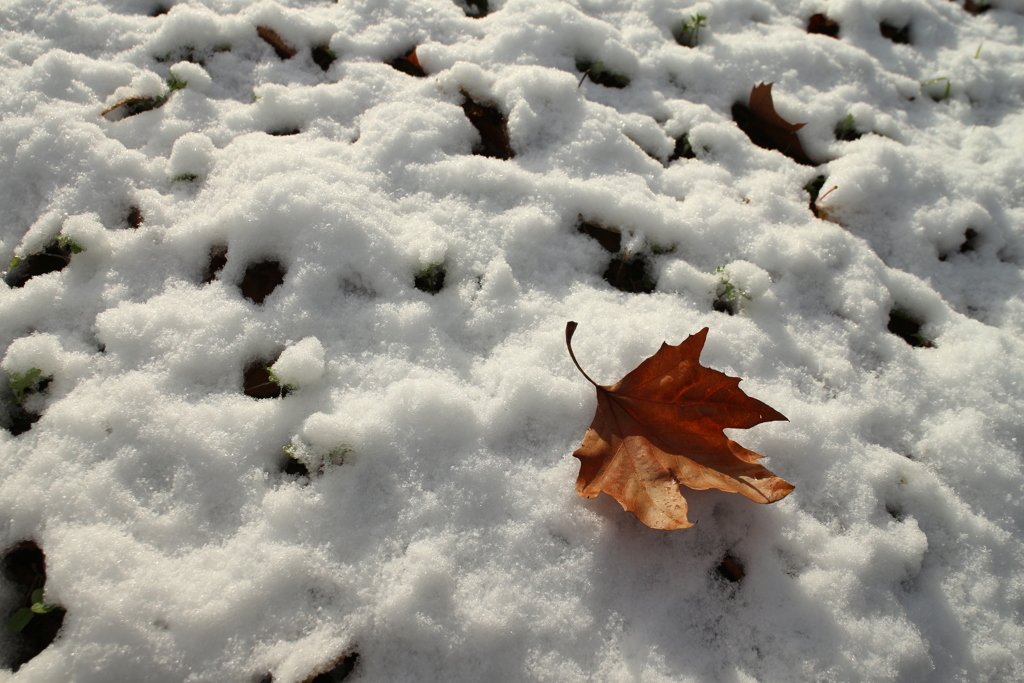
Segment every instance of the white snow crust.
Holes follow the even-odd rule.
[[[67,609],[60,636],[9,679],[43,683],[302,681],[357,651],[352,681],[723,681],[1024,681],[1024,1],[999,0],[977,17],[945,0],[490,0],[490,14],[475,19],[450,0],[186,0],[3,0],[0,12],[0,261],[31,255],[62,234],[83,248],[65,269],[0,289],[0,367],[9,374],[39,368],[53,381],[27,405],[43,417],[20,436],[0,428],[0,547],[33,539],[47,554],[46,599]],[[610,385],[661,346],[710,327],[702,363],[744,380],[741,387],[790,419],[728,432],[797,489],[769,507],[717,490],[688,492],[692,530],[651,531],[606,495],[587,501],[575,495],[576,449],[596,410],[595,390],[572,366],[563,341],[566,321],[579,321],[573,349],[590,376]],[[733,121],[730,107],[769,81],[782,118],[807,124],[798,134],[816,169],[754,145]],[[624,248],[649,255],[657,287],[652,294],[621,293],[601,278],[611,255],[577,228],[580,220],[623,231]],[[473,155],[480,136],[462,110],[463,92],[507,114],[512,160]],[[257,400],[242,394],[244,368],[260,359],[295,387],[283,398]],[[285,281],[257,306],[239,292],[248,266],[268,259],[282,263]],[[100,112],[128,97],[161,97],[171,74],[189,83],[159,108],[117,120]],[[886,328],[893,308],[914,316],[934,348],[915,348]],[[580,79],[576,59],[600,62],[632,79],[621,91]],[[747,294],[734,317],[713,309],[722,268]],[[677,44],[672,29],[697,12],[708,16],[695,49]],[[283,473],[287,444],[320,458],[308,477]],[[447,273],[437,295],[413,287],[416,273],[439,263]],[[427,78],[414,78],[386,64],[415,47]],[[805,184],[825,174],[822,204],[829,221],[812,216]],[[817,11],[841,24],[839,40],[804,30]],[[256,32],[266,25],[299,53],[283,61]],[[227,245],[227,265],[204,284],[211,246]],[[716,569],[728,554],[746,569],[740,582],[725,581]],[[832,131],[850,113],[864,137],[843,142]],[[909,46],[882,37],[879,23],[911,27]],[[697,157],[665,162],[685,132]],[[20,599],[3,579],[4,620]],[[337,55],[326,72],[312,60],[317,47]],[[136,230],[126,220],[133,206],[144,219]],[[16,636],[3,632],[0,656]]]

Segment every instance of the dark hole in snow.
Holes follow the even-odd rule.
[[[714,301],[712,306],[714,311],[726,313],[731,316],[735,315],[738,310],[737,301],[719,298]]]
[[[246,270],[240,286],[241,292],[244,297],[257,304],[262,304],[266,298],[280,285],[284,282],[285,271],[279,261],[267,260],[249,266]]]
[[[462,8],[467,16],[475,18],[481,18],[485,16],[489,13],[489,4],[488,0],[463,0],[456,3]]]
[[[63,244],[55,238],[43,251],[23,258],[6,273],[5,280],[6,284],[13,288],[23,287],[30,278],[49,273],[61,271],[69,264],[73,254],[72,247],[67,244]]]
[[[259,37],[272,46],[279,59],[286,60],[297,54],[297,50],[286,44],[277,32],[270,28],[265,26],[258,26],[257,31]]]
[[[723,578],[731,582],[738,582],[745,577],[745,570],[743,566],[735,557],[730,554],[726,555],[716,569],[717,573]]]
[[[992,5],[986,0],[982,0],[979,2],[975,2],[972,0],[965,0],[963,7],[964,10],[973,15],[978,15],[986,12],[992,9]]]
[[[133,229],[138,229],[144,221],[144,218],[141,209],[137,206],[132,206],[129,210],[126,220],[129,227]]]
[[[287,475],[301,477],[310,477],[310,473],[307,466],[295,458],[288,455],[285,462],[282,462],[281,467],[281,471]]]
[[[414,286],[419,290],[433,295],[441,291],[444,285],[446,273],[443,264],[435,264],[425,268],[414,276]]]
[[[415,47],[402,56],[396,58],[387,63],[393,68],[408,75],[421,78],[427,75],[419,63],[418,59],[415,54]]]
[[[686,159],[694,159],[696,156],[693,150],[687,134],[684,133],[681,137],[676,140],[674,150],[667,160],[670,164],[673,161],[681,158]]]
[[[359,659],[359,654],[356,652],[352,652],[339,659],[329,671],[312,676],[304,680],[303,683],[340,683],[348,678],[355,668]],[[273,683],[274,679],[271,674],[267,674],[257,679],[254,677],[254,683]]]
[[[41,418],[42,414],[28,410],[12,397],[4,403],[7,413],[9,423],[7,428],[13,436],[17,436],[28,431]],[[45,392],[52,381],[52,377],[43,377],[23,391],[26,397]]]
[[[511,159],[514,155],[508,138],[507,125],[507,119],[497,108],[474,101],[467,94],[463,93],[465,99],[462,106],[466,116],[477,130],[481,138],[481,142],[473,150],[475,154],[501,159]]]
[[[327,72],[337,57],[335,55],[327,46],[318,46],[312,50],[312,59],[323,71]]]
[[[282,387],[271,379],[268,366],[273,363],[260,360],[256,360],[245,369],[243,377],[243,389],[245,395],[259,399],[284,397],[288,393],[287,388]]]
[[[587,222],[581,222],[578,228],[579,232],[589,236],[598,241],[603,248],[612,253],[618,253],[621,248],[621,242],[622,236],[620,231],[606,228]]]
[[[892,504],[886,504],[885,508],[887,513],[894,519],[897,521],[902,521],[905,519],[905,515],[902,509],[898,505]]]
[[[339,683],[345,680],[354,670],[358,662],[359,655],[356,651],[343,656],[332,669],[326,672],[320,674],[309,680],[309,683]]]
[[[898,28],[886,22],[882,22],[879,27],[881,35],[893,42],[899,44],[910,44],[910,28],[909,24],[901,28]]]
[[[609,284],[623,292],[632,293],[652,293],[656,286],[656,281],[651,271],[651,264],[645,256],[639,254],[635,255],[626,254],[615,256],[602,276]]]
[[[622,89],[628,86],[630,82],[630,78],[623,74],[609,70],[605,66],[601,61],[592,61],[580,59],[576,59],[576,70],[584,74],[584,78],[589,78],[593,83],[610,88]]]
[[[976,251],[979,244],[979,233],[972,228],[969,228],[965,231],[964,240],[959,249],[959,253],[964,253]]]
[[[808,21],[807,32],[824,35],[838,39],[840,26],[835,21],[820,13],[811,16]]]
[[[284,128],[282,129],[276,129],[271,131],[267,131],[267,134],[273,136],[289,136],[301,134],[301,130],[298,128]]]
[[[54,641],[63,623],[65,612],[61,607],[46,613],[34,613],[20,631],[13,631],[8,625],[1,627],[7,647],[0,648],[4,658],[0,665],[15,671],[40,653]],[[9,619],[19,610],[31,607],[33,591],[44,589],[46,578],[44,553],[33,541],[25,541],[13,547],[3,557],[2,566],[5,579],[15,584],[23,598],[7,615]]]
[[[912,346],[922,348],[934,348],[935,344],[920,334],[921,324],[910,315],[897,309],[893,309],[890,313],[890,317],[887,327],[888,331],[900,337],[905,341]]]
[[[155,17],[167,14],[169,10],[169,8],[162,5],[158,5],[150,12],[149,16]]]
[[[223,269],[227,262],[227,257],[228,249],[226,245],[214,245],[210,247],[209,255],[209,259],[203,282],[208,283],[212,282],[218,273]]]

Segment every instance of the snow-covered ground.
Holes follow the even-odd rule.
[[[355,681],[1024,681],[1024,47],[1024,1],[1000,0],[976,16],[950,0],[490,0],[490,14],[476,19],[450,0],[187,0],[2,0],[0,17],[0,260],[27,259],[61,237],[82,248],[64,269],[0,288],[0,368],[16,379],[35,369],[53,381],[1,410],[0,546],[33,540],[46,554],[45,601],[66,608],[60,636],[10,678],[30,682],[299,682],[348,656]],[[790,419],[729,433],[797,489],[769,507],[714,490],[689,493],[691,530],[651,531],[608,496],[577,498],[575,450],[595,412],[595,391],[570,363],[562,331],[576,319],[575,354],[594,379],[611,384],[660,347],[709,326],[703,364],[744,379],[741,387]],[[808,123],[798,134],[816,169],[753,144],[731,115],[759,82],[774,82],[775,107],[786,121]],[[654,293],[623,293],[601,278],[613,256],[577,227],[583,222],[621,231],[628,255],[648,259]],[[461,106],[466,96],[506,114],[512,160],[472,154],[481,138]],[[260,305],[244,297],[240,286],[250,265],[277,260],[285,279]],[[243,372],[257,360],[294,388],[281,398],[255,399],[243,394]],[[577,62],[595,62],[632,80],[623,90],[581,80]],[[164,95],[167,80],[187,83],[158,108],[123,118],[125,98]],[[893,309],[921,324],[917,347],[888,330]],[[680,46],[672,34],[694,14],[708,17],[694,48]],[[3,619],[24,604],[25,592],[8,578],[0,586]],[[811,15],[824,12],[840,26],[839,39],[805,31]],[[413,48],[427,77],[416,78],[387,65]],[[436,295],[413,286],[430,265],[446,272]],[[283,60],[256,29],[270,29],[298,54]],[[209,283],[211,247],[227,246],[226,264]],[[826,175],[816,218],[804,185]],[[839,141],[834,129],[850,116],[862,138]],[[10,661],[20,636],[3,629],[0,656]],[[714,309],[728,279],[737,315]],[[695,157],[667,160],[685,132]],[[737,582],[718,571],[727,556],[746,572]],[[15,437],[17,418],[34,413],[42,418]],[[285,445],[312,473],[295,475]],[[905,27],[909,45],[882,36]]]

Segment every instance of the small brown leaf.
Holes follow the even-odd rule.
[[[824,35],[835,38],[839,37],[839,25],[833,20],[829,18],[824,14],[819,13],[811,16],[808,23],[807,32]]]
[[[618,253],[621,248],[622,235],[620,231],[607,228],[591,223],[583,221],[578,227],[578,231],[589,236],[598,241],[603,248],[612,253]]]
[[[270,28],[265,26],[258,26],[257,31],[259,37],[272,46],[280,59],[285,60],[289,59],[297,54],[297,50],[287,45],[277,32]]]
[[[598,409],[580,448],[573,453],[581,462],[576,491],[580,497],[592,498],[605,491],[649,527],[665,530],[692,527],[687,517],[688,504],[680,491],[680,485],[699,490],[712,488],[739,493],[758,503],[772,503],[785,497],[794,487],[756,462],[762,457],[724,436],[724,428],[749,428],[764,422],[788,419],[762,402],[747,396],[738,386],[740,380],[699,364],[708,327],[674,347],[664,343],[658,351],[614,385],[602,386],[591,380],[577,363],[570,343],[578,323],[568,322],[565,341],[574,364],[597,389]]]
[[[513,157],[514,153],[510,145],[507,129],[507,118],[495,107],[478,103],[463,91],[464,101],[462,107],[467,117],[480,134],[482,143],[474,150],[475,154],[502,159],[509,159]]]
[[[397,70],[415,77],[424,77],[427,75],[420,64],[416,52],[416,48],[413,48],[410,52],[387,63]]]
[[[752,88],[748,108],[738,103],[732,106],[733,119],[755,144],[763,148],[777,150],[788,156],[798,163],[810,166],[816,165],[805,153],[796,132],[806,123],[793,124],[786,121],[775,111],[771,93],[772,84],[762,83]]]

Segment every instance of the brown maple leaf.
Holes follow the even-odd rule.
[[[738,103],[732,106],[733,119],[755,144],[763,148],[777,150],[801,164],[815,167],[815,163],[805,153],[796,132],[806,123],[793,124],[786,121],[775,111],[771,93],[772,83],[766,84],[762,83],[752,88],[748,107]]]
[[[692,527],[687,518],[688,505],[680,490],[680,485],[699,490],[712,488],[739,493],[758,503],[772,503],[785,497],[794,487],[756,462],[762,457],[724,436],[724,428],[749,428],[761,423],[788,419],[765,404],[746,395],[738,386],[740,379],[700,365],[699,358],[709,328],[705,328],[676,346],[666,344],[617,383],[607,386],[598,385],[582,370],[570,346],[577,323],[568,322],[566,329],[566,343],[575,366],[597,388],[598,408],[581,446],[572,454],[582,462],[576,488],[580,497],[594,498],[603,490],[649,527],[665,530]]]

